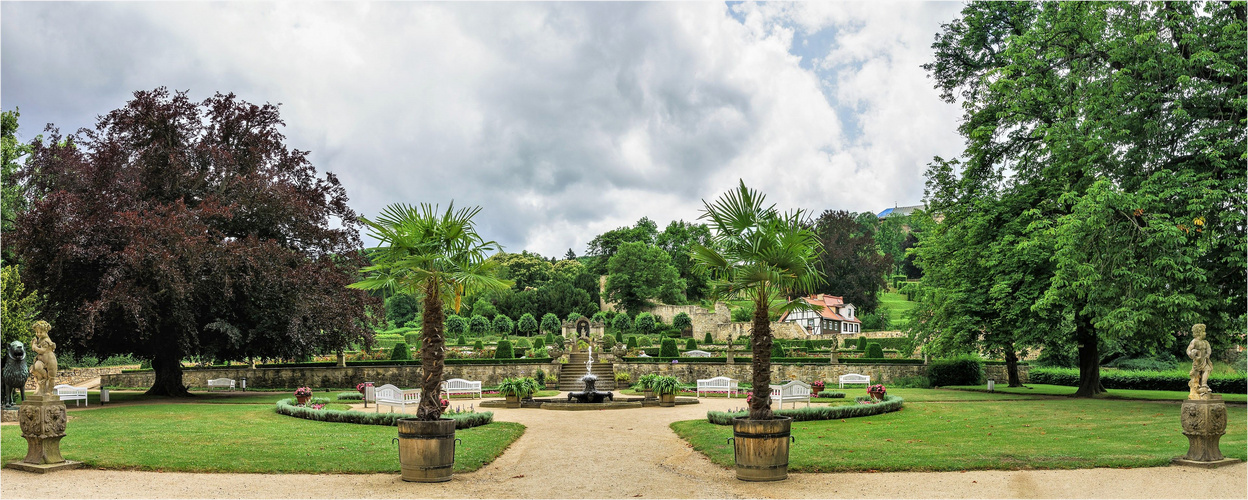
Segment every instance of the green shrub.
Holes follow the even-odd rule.
[[[927,376],[932,386],[937,387],[963,385],[978,385],[984,376],[984,365],[983,360],[975,356],[963,356],[958,358],[934,360],[930,363],[927,372]]]
[[[545,386],[547,376],[545,372],[539,367],[535,372],[533,378],[539,385]]]
[[[804,349],[809,352],[812,351],[816,350],[814,343],[810,340],[805,340],[803,344]]]
[[[390,358],[390,360],[407,360],[411,359],[410,350],[405,342],[400,342],[394,345]]]
[[[602,339],[603,349],[609,350],[613,348],[615,344],[615,338],[609,335],[605,335]]]
[[[382,413],[366,412],[355,410],[317,410],[307,406],[295,406],[293,397],[278,401],[276,405],[276,412],[284,415],[318,421],[361,424],[370,425],[383,425],[396,426],[399,418],[410,418],[410,414],[398,413]],[[456,423],[456,429],[465,429],[488,424],[492,422],[493,416],[492,412],[474,413],[444,414],[443,417],[454,419]]]
[[[637,341],[637,345],[642,348],[651,346],[651,339],[647,336],[644,335],[636,337]]]
[[[546,344],[543,338],[539,337],[534,339],[532,345],[533,349],[539,349],[544,348]]]
[[[515,325],[511,318],[503,314],[499,314],[494,317],[492,324],[494,331],[504,336],[513,333]]]
[[[612,325],[615,330],[622,332],[627,332],[632,331],[633,327],[631,319],[627,314],[617,314],[613,320]]]
[[[652,334],[656,332],[656,321],[652,313],[644,312],[637,315],[633,322],[633,329],[638,332],[644,334]]]
[[[816,397],[823,398],[842,399],[847,395],[843,392],[837,391],[822,391],[817,394]]]
[[[774,415],[791,417],[795,422],[825,420],[832,420],[875,415],[900,410],[905,402],[900,397],[887,395],[882,402],[873,404],[867,403],[860,403],[851,405],[835,406],[807,407],[791,409],[779,409],[774,411]],[[748,413],[746,411],[728,413],[730,412],[708,411],[707,418],[710,423],[718,425],[731,425],[735,417],[744,416]]]
[[[521,338],[515,341],[513,345],[515,349],[529,349],[533,347],[527,339]]]
[[[446,317],[445,321],[444,321],[446,332],[450,334],[463,334],[468,332],[468,325],[465,319],[457,315],[452,314]]]
[[[660,357],[677,357],[679,354],[675,340],[669,338],[662,341],[659,353]]]
[[[687,349],[685,350],[694,350],[698,349],[698,345],[694,339],[690,338],[691,339],[687,339],[685,348]]]
[[[871,358],[884,358],[883,351],[879,343],[870,342],[866,344],[866,348],[864,357]]]
[[[783,349],[782,344],[777,342],[773,342],[771,350],[771,357],[776,358],[785,357],[786,355]]]
[[[636,336],[629,336],[626,345],[627,349],[632,350],[638,348],[639,344],[637,340]]]
[[[692,327],[692,321],[689,315],[683,311],[674,316],[671,323],[674,328],[682,332]]]
[[[457,345],[468,345],[468,341],[466,336],[462,334],[460,334],[457,340]]]
[[[517,322],[516,329],[520,334],[527,336],[531,336],[538,332],[539,328],[539,325],[537,321],[531,313],[524,313]]]
[[[1121,370],[1136,371],[1155,371],[1162,372],[1171,371],[1177,369],[1177,363],[1174,361],[1168,361],[1149,358],[1120,358],[1107,365]]]
[[[1105,370],[1101,372],[1101,384],[1108,389],[1133,389],[1144,390],[1189,391],[1188,383],[1190,379],[1187,371],[1175,369],[1167,372],[1143,371]],[[1079,369],[1052,367],[1032,367],[1027,374],[1030,383],[1078,387],[1079,383]],[[1248,375],[1238,374],[1214,374],[1210,376],[1208,383],[1211,390],[1216,393],[1234,393],[1241,394],[1248,393]]]
[[[551,333],[546,333],[544,337],[544,340],[547,345],[553,345],[555,342],[555,338],[553,334]]]
[[[709,331],[705,333],[705,334],[703,343],[708,345],[713,344],[713,338],[710,332]]]
[[[418,345],[420,338],[421,333],[417,332],[412,333],[407,333],[402,336],[407,344],[415,346]]]
[[[594,322],[600,322],[604,324],[604,325],[608,325],[609,323],[607,320],[605,312],[599,311],[594,314],[590,319],[591,323]]]
[[[363,394],[356,391],[350,392],[341,392],[336,395],[336,400],[342,401],[347,400],[363,400]]]
[[[511,342],[507,340],[500,340],[497,344],[495,352],[495,359],[506,359],[515,358]]]
[[[857,348],[858,350],[863,351],[865,352],[867,341],[865,336],[860,336],[858,341]]]
[[[561,332],[561,324],[558,316],[553,313],[547,313],[542,316],[540,323],[540,328],[541,330],[552,334]]]
[[[474,342],[473,347],[474,350],[479,352],[484,350],[485,349],[484,344],[482,340],[479,339]]]
[[[731,321],[736,322],[748,322],[752,320],[753,312],[753,307],[737,307],[731,309]]]
[[[622,344],[624,343],[623,334],[622,332],[617,330],[614,334],[615,339],[617,344]]]
[[[913,388],[930,389],[932,386],[930,379],[924,376],[904,376],[893,379],[889,386],[897,388]]]

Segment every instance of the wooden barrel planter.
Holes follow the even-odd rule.
[[[434,421],[428,421],[406,418],[398,420],[398,441],[401,470],[401,477],[404,481],[417,482],[444,482],[452,479],[455,445],[459,440],[455,438],[455,420],[444,418]]]
[[[521,408],[521,400],[519,396],[515,395],[505,395],[506,408]]]
[[[786,479],[790,444],[793,439],[790,432],[792,419],[788,417],[775,417],[769,420],[751,420],[746,416],[735,418],[733,423],[734,437],[729,439],[733,442],[737,479],[747,481],[777,481]]]
[[[660,407],[675,407],[675,400],[676,396],[675,393],[666,393],[664,394],[659,394],[658,398]]]

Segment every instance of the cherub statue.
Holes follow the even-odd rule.
[[[36,384],[36,395],[54,394],[54,387],[58,368],[55,352],[56,344],[49,338],[48,333],[50,326],[47,322],[41,320],[32,324],[32,328],[35,332],[35,337],[30,345],[36,353],[36,359],[31,370],[31,376],[35,378]]]
[[[1213,366],[1210,359],[1211,353],[1210,344],[1205,340],[1207,327],[1203,324],[1195,324],[1192,328],[1193,338],[1186,351],[1189,357],[1193,359],[1192,369],[1189,373],[1190,378],[1189,385],[1189,399],[1208,399],[1211,392],[1208,386],[1208,379]]]

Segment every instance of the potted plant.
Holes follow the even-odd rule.
[[[506,398],[506,404],[508,408],[521,408],[521,400],[530,398],[538,389],[536,380],[528,377],[518,377],[516,378],[506,378],[501,381],[498,388],[500,394]]]
[[[825,383],[822,381],[816,381],[811,384],[812,393],[817,394],[824,391],[825,387]]]
[[[815,266],[822,248],[807,214],[800,209],[779,214],[774,205],[764,205],[764,195],[748,188],[742,180],[738,188],[724,194],[713,203],[704,202],[704,212],[700,218],[707,219],[714,233],[709,245],[692,245],[692,255],[698,264],[709,271],[712,281],[712,294],[715,298],[744,299],[753,303],[752,327],[749,336],[753,355],[751,389],[755,397],[750,399],[748,415],[734,419],[734,453],[737,479],[751,481],[773,481],[786,479],[792,418],[775,416],[769,405],[772,337],[771,315],[803,310],[818,310],[804,299],[822,280],[822,274]]]
[[[643,392],[644,399],[649,400],[655,399],[653,383],[660,376],[652,373],[650,374],[641,375],[638,379],[637,387]]]
[[[675,376],[657,376],[652,383],[653,390],[658,394],[660,407],[675,407],[675,397],[680,388],[680,382]]]
[[[876,384],[867,388],[868,393],[872,399],[878,401],[882,401],[886,394],[886,387],[882,384]]]
[[[630,386],[631,379],[631,375],[627,372],[616,372],[614,376],[616,383],[616,387],[622,388]]]
[[[299,387],[293,392],[297,400],[297,405],[304,406],[310,399],[312,395],[312,390],[308,387]]]
[[[438,394],[444,368],[445,324],[444,299],[457,314],[464,295],[483,291],[507,289],[514,283],[497,277],[498,263],[488,259],[491,253],[499,251],[498,243],[484,240],[476,231],[472,218],[481,211],[479,207],[455,209],[453,203],[443,212],[436,205],[422,204],[418,207],[402,204],[389,205],[376,219],[359,218],[379,244],[369,256],[373,265],[361,269],[366,276],[348,287],[372,291],[379,290],[416,297],[422,300],[421,348],[419,352],[423,374],[422,393],[430,396]],[[443,417],[439,397],[423,397],[419,402],[415,418],[398,420],[399,452],[403,480],[421,482],[450,481],[454,462],[455,420]]]

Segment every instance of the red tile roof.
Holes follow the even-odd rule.
[[[818,312],[822,318],[852,323],[861,323],[857,318],[849,319],[837,314],[836,309],[845,305],[842,296],[834,296],[822,294],[813,296],[803,297],[810,305],[823,306]],[[779,320],[784,321],[787,316],[787,314]]]

